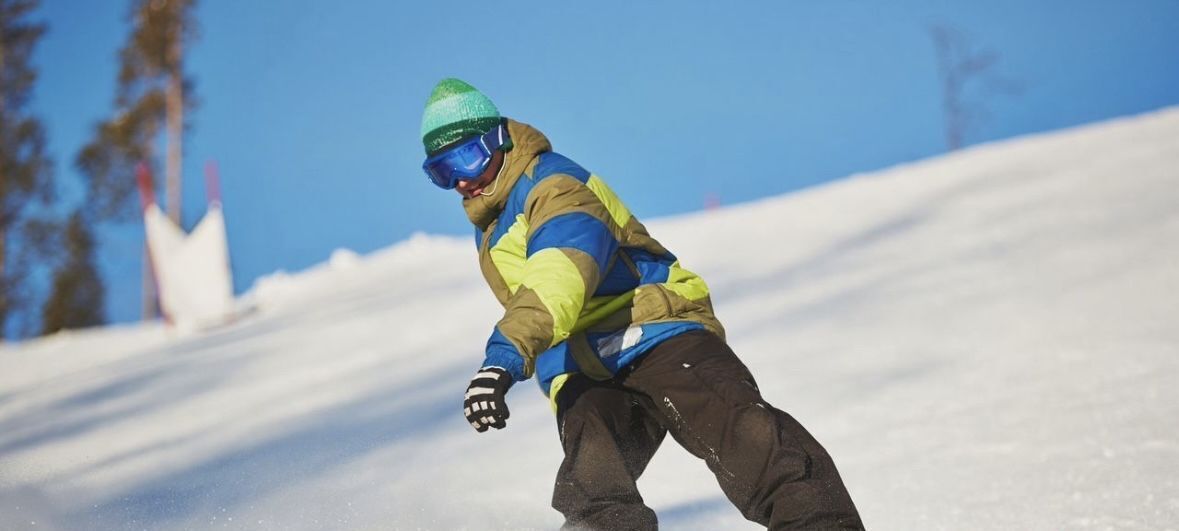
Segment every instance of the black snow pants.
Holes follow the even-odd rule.
[[[722,339],[708,332],[694,331],[668,339],[609,381],[596,381],[578,373],[568,379],[557,396],[558,424],[565,457],[557,476],[552,503],[567,519],[563,529],[614,530],[657,530],[657,518],[638,492],[636,483],[668,431],[679,444],[708,465],[725,495],[747,519],[774,529],[863,529],[859,515],[828,452],[793,418],[764,401],[749,371]]]

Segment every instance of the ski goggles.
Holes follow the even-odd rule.
[[[431,182],[443,189],[454,189],[458,181],[474,179],[481,175],[490,163],[494,151],[500,148],[505,142],[506,129],[501,123],[485,134],[469,138],[438,154],[426,159],[422,167]]]

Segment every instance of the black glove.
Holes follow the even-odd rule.
[[[510,415],[505,399],[506,393],[514,382],[510,374],[504,369],[497,367],[482,367],[472,380],[466,392],[464,403],[464,414],[472,426],[480,433],[485,432],[490,426],[500,430],[506,426],[506,420]]]

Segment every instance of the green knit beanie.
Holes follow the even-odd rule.
[[[484,134],[500,123],[501,118],[497,108],[488,98],[466,82],[455,78],[447,78],[440,81],[432,91],[423,114],[420,132],[427,156],[434,155],[442,148],[465,137]]]

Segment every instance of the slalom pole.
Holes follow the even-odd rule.
[[[147,239],[145,231],[143,270],[143,311],[145,319],[158,315],[162,317],[169,330],[175,325],[170,315],[165,311],[159,300],[160,287],[158,278],[155,272],[155,267],[150,243]],[[150,207],[156,203],[154,194],[150,170],[146,162],[140,162],[136,169],[136,175],[144,217],[145,229],[147,224],[146,216]]]
[[[155,204],[155,200],[150,171],[146,162],[140,162],[136,168],[136,174],[138,187],[140,195],[142,209],[145,211],[153,204]]]
[[[206,192],[207,202],[210,207],[214,206],[221,207],[221,189],[219,177],[219,166],[215,160],[210,159],[206,163],[205,167],[206,185]]]

